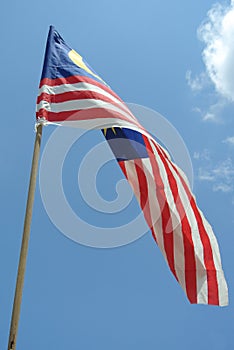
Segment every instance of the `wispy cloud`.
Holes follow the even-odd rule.
[[[202,121],[210,121],[214,122],[218,119],[217,118],[216,114],[212,113],[210,112],[212,111],[209,111],[205,113],[202,119],[204,120]]]
[[[231,159],[229,158],[215,166],[212,171],[216,178],[223,179],[228,183],[232,183],[234,179],[234,166]]]
[[[223,143],[226,143],[230,145],[234,146],[234,136],[230,136],[232,137],[227,137],[224,141],[223,139]]]
[[[210,151],[206,148],[202,150],[203,151],[197,152],[199,151],[195,152],[194,151],[193,158],[197,160],[206,161],[204,162],[210,161],[211,157]]]
[[[215,180],[215,178],[211,171],[201,168],[199,168],[199,172],[198,177],[200,181],[211,181],[211,182]]]
[[[233,192],[233,186],[231,185],[229,185],[225,183],[221,183],[217,184],[214,184],[213,189],[214,192],[220,191],[224,193],[228,193]]]
[[[208,78],[206,74],[206,73],[203,72],[198,75],[197,75],[194,77],[192,77],[192,73],[191,70],[188,70],[186,73],[186,78],[187,82],[190,87],[194,92],[202,90],[208,83]]]
[[[224,193],[229,193],[234,191],[233,182],[234,184],[234,164],[230,157],[225,160],[217,163],[218,164],[213,165],[210,157],[205,160],[197,151],[194,158],[201,161],[201,165],[198,170],[198,177],[199,181],[211,183],[213,192],[220,191]],[[208,153],[206,149],[205,154]]]

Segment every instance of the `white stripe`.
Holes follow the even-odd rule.
[[[140,188],[137,174],[135,165],[134,160],[128,160],[130,161],[125,161],[124,163],[126,171],[126,175],[127,179],[129,182],[138,201],[140,204]]]
[[[44,109],[50,112],[59,113],[59,112],[81,110],[91,109],[96,108],[112,110],[121,114],[130,120],[134,120],[130,114],[125,112],[121,109],[111,104],[100,100],[94,99],[83,99],[81,100],[75,100],[58,103],[50,103],[46,101],[42,100],[38,105],[37,103],[37,113],[40,109]],[[137,120],[135,119],[134,119],[135,122]]]
[[[204,275],[206,278],[206,269],[204,261],[204,256],[203,247],[200,236],[196,218],[192,209],[185,190],[182,183],[180,179],[171,165],[169,160],[166,160],[170,170],[172,173],[176,181],[178,190],[178,194],[183,205],[191,230],[192,239],[194,246],[196,265],[197,292],[198,303],[208,303],[207,280],[207,278],[204,279]],[[152,147],[158,160],[157,151],[153,143],[152,143]]]
[[[47,124],[47,123],[55,125],[63,125],[71,127],[75,127],[87,129],[100,129],[116,127],[127,128],[140,132],[142,132],[142,129],[128,121],[116,118],[100,118],[81,120],[71,120],[67,119],[64,121],[53,121],[48,122],[44,119],[39,117],[38,122],[43,124]]]
[[[219,249],[218,245],[217,240],[214,234],[211,226],[204,216],[202,212],[198,209],[202,219],[204,227],[209,238],[211,246],[214,263],[217,272],[217,276],[219,295],[219,299],[220,305],[225,306],[223,305],[228,305],[228,296],[227,285],[224,277]]]
[[[217,275],[219,290],[219,305],[222,306],[227,306],[229,302],[228,297],[228,287],[225,278],[223,270],[219,270],[218,272],[217,270]]]
[[[81,83],[69,84],[64,84],[56,86],[43,85],[39,90],[39,96],[43,93],[48,93],[46,94],[52,95],[61,94],[66,92],[83,91],[93,92],[101,94],[110,99],[114,102],[118,104],[134,117],[134,119],[136,119],[124,103],[115,97],[111,94],[97,86],[89,83],[79,82]]]

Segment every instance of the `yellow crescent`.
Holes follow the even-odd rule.
[[[106,84],[99,76],[92,71],[91,70],[84,62],[82,56],[78,54],[75,50],[71,50],[68,54],[69,58],[78,66],[84,70],[88,73],[102,81],[102,82]]]

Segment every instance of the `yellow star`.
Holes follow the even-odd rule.
[[[104,136],[106,136],[108,128],[104,128],[104,130],[103,128]],[[115,129],[113,126],[111,129],[115,135],[117,134]]]

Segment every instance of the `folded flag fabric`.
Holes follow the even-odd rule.
[[[197,206],[195,198],[191,192],[185,174],[172,161],[166,150],[149,135],[124,103],[93,70],[78,53],[71,49],[64,41],[55,29],[51,25],[48,37],[43,70],[38,94],[36,117],[38,123],[61,123],[73,125],[88,129],[101,129],[135,195],[144,214],[145,219],[172,273],[185,292],[190,302],[224,306],[228,304],[228,290],[222,268],[218,244],[211,227]]]

